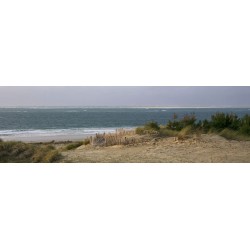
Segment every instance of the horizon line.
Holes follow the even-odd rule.
[[[152,109],[157,108],[174,109],[183,108],[181,109],[190,108],[250,108],[250,106],[157,106],[159,105],[151,106],[94,106],[96,105],[90,106],[66,106],[58,105],[60,106],[52,105],[46,106],[41,105],[31,106],[23,106],[10,105],[6,106],[0,106],[0,108],[139,108]]]

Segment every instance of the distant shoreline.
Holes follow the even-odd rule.
[[[115,133],[116,130],[123,129],[127,131],[133,130],[136,128],[134,127],[129,128],[123,127],[118,127],[116,128],[107,128],[107,130],[105,130],[105,128],[96,129],[94,132],[90,133],[84,133],[80,131],[79,133],[65,133],[61,132],[60,134],[53,133],[49,134],[38,134],[40,133],[34,134],[24,134],[22,135],[18,134],[14,135],[0,136],[0,138],[4,141],[19,141],[27,143],[45,143],[55,141],[55,142],[74,141],[81,141],[92,136],[94,136],[97,134],[101,134],[105,133],[107,134],[111,133]]]
[[[230,106],[192,106],[186,107],[188,106],[183,107],[175,106],[0,106],[0,109],[26,109],[231,109],[229,108],[236,109],[250,109],[250,107],[242,106],[238,107]]]

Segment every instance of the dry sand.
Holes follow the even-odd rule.
[[[86,162],[99,163],[128,163],[126,162],[135,163],[180,163],[212,163],[210,162],[219,163],[250,163],[250,141],[241,141],[227,140],[217,135],[202,135],[199,139],[190,138],[186,140],[177,142],[174,137],[168,138],[152,139],[148,142],[141,143],[136,145],[119,145],[107,147],[94,147],[89,145],[80,147],[76,149],[62,152],[63,158],[62,162],[75,162],[82,163]]]
[[[42,142],[44,143],[54,141],[60,142],[61,141],[78,141],[88,137],[90,135],[78,134],[73,135],[75,134],[61,135],[40,135],[22,136],[17,136],[17,135],[1,137],[0,139],[1,139],[4,141],[19,141],[29,143],[37,143]]]

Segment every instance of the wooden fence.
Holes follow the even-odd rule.
[[[117,128],[116,133],[110,133],[96,134],[95,136],[91,136],[90,139],[90,144],[93,146],[103,146],[122,145],[135,144],[143,141],[142,140],[142,139],[135,136],[135,131],[133,130],[118,129]]]

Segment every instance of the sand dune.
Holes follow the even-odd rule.
[[[241,141],[227,140],[217,135],[201,135],[200,139],[191,138],[181,141],[176,141],[174,137],[168,138],[152,139],[147,142],[140,143],[133,145],[118,145],[106,147],[94,147],[90,145],[80,147],[74,150],[66,151],[62,152],[63,158],[62,162],[77,162],[118,163],[124,163],[128,162],[135,163],[183,163],[181,162],[190,163],[237,163],[237,162],[244,163],[250,163],[250,141]]]

